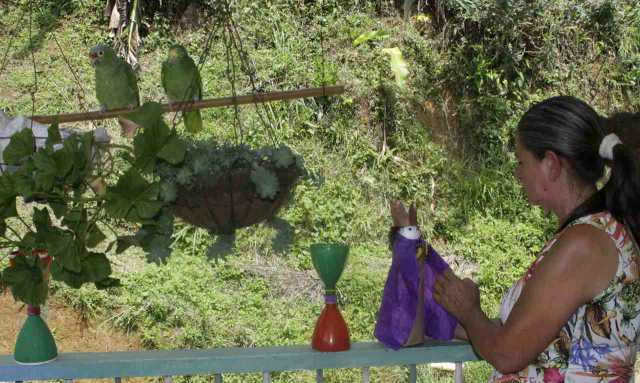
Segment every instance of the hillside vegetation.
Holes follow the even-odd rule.
[[[391,222],[387,208],[392,199],[417,202],[424,234],[461,274],[470,275],[480,284],[485,309],[495,315],[502,294],[525,269],[556,226],[552,217],[528,205],[515,179],[512,135],[519,118],[531,104],[553,95],[568,94],[587,100],[601,113],[640,110],[640,8],[635,0],[445,0],[419,1],[408,11],[388,0],[365,1],[233,0],[234,16],[244,47],[255,66],[255,84],[236,61],[236,94],[310,87],[339,83],[348,89],[342,96],[271,103],[263,107],[240,106],[237,121],[234,108],[203,109],[204,137],[258,146],[274,139],[290,146],[303,156],[312,176],[299,184],[294,197],[273,221],[238,231],[234,238],[217,237],[181,222],[176,226],[172,257],[164,264],[147,263],[140,252],[131,251],[113,258],[124,286],[105,292],[86,287],[76,291],[57,284],[54,292],[83,314],[102,318],[115,327],[140,337],[143,347],[160,349],[307,344],[322,306],[322,286],[310,263],[309,244],[321,241],[341,241],[351,245],[349,263],[338,285],[340,303],[354,341],[371,341],[379,302],[390,260],[386,234]],[[103,0],[37,0],[30,18],[29,1],[3,1],[0,10],[0,108],[10,115],[53,114],[98,108],[87,51],[95,44],[109,40]],[[165,101],[160,82],[160,66],[171,43],[181,42],[198,63],[215,23],[207,21],[207,10],[214,9],[219,0],[201,0],[198,21],[183,18],[186,0],[144,1],[142,44],[138,50],[140,95],[145,100]],[[205,98],[224,97],[232,94],[224,39],[215,32],[201,71]],[[409,70],[404,84],[397,82],[387,49],[398,47]],[[399,381],[407,372],[400,367],[372,370],[372,381]],[[485,363],[472,363],[465,372],[468,382],[485,381],[491,368]],[[452,376],[421,366],[418,379],[422,382],[449,382]],[[354,382],[360,373],[354,369],[327,372],[330,382]],[[313,381],[313,371],[277,374],[275,382]],[[82,130],[104,125],[118,137],[114,120],[75,125]],[[261,375],[224,377],[229,382],[260,382]]]

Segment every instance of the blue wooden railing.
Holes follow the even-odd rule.
[[[444,342],[436,341],[428,341],[423,345],[394,351],[374,342],[354,343],[349,351],[333,353],[318,352],[313,350],[308,346],[291,346],[244,348],[226,348],[203,350],[188,350],[88,353],[61,353],[55,361],[42,365],[32,366],[18,365],[11,356],[0,356],[0,381],[63,380],[112,378],[117,383],[123,378],[135,377],[158,376],[164,377],[165,383],[171,382],[171,377],[182,375],[213,375],[216,383],[223,381],[223,373],[238,373],[261,372],[265,383],[272,381],[270,373],[280,371],[309,370],[316,371],[317,382],[324,382],[323,370],[337,368],[360,368],[362,372],[362,382],[369,383],[369,367],[397,365],[405,365],[409,367],[409,382],[415,382],[417,377],[416,368],[418,364],[441,362],[456,362],[455,383],[462,382],[462,362],[478,360],[469,344],[461,341]]]

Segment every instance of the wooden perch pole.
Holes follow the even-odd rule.
[[[332,86],[266,93],[261,93],[232,97],[228,97],[186,102],[178,102],[171,104],[162,104],[163,112],[188,111],[200,109],[257,103],[263,103],[272,101],[289,100],[302,98],[326,96],[334,96],[344,92],[344,86],[343,85]],[[131,113],[136,110],[130,110],[125,108],[103,111],[52,115],[32,116],[31,119],[44,124],[61,123],[107,119],[125,115]]]

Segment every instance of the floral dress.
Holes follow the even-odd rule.
[[[490,383],[524,382],[535,383],[606,383],[634,382],[633,368],[636,356],[636,343],[640,326],[640,281],[639,277],[640,253],[630,233],[607,212],[603,212],[582,217],[568,225],[587,224],[592,225],[606,232],[614,242],[618,251],[619,262],[615,276],[609,285],[588,303],[580,307],[561,329],[556,338],[536,359],[534,363],[517,373],[505,375],[495,371],[490,379]],[[560,232],[544,246],[537,258],[522,278],[515,283],[503,298],[500,315],[503,323],[506,321],[524,286],[535,272],[537,266],[563,233]]]

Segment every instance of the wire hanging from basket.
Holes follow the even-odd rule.
[[[237,76],[235,70],[236,65],[233,56],[234,51],[237,52],[240,63],[240,67],[245,71],[254,94],[259,93],[255,76],[256,72],[255,66],[244,48],[244,44],[233,16],[228,0],[224,0],[223,4],[224,16],[224,28],[226,32],[225,39],[225,46],[227,54],[227,75],[232,88],[232,96],[235,100],[237,94],[235,85],[237,80]],[[256,112],[267,134],[274,145],[276,144],[276,137],[273,122],[267,113],[261,109],[265,107],[254,102]],[[234,103],[234,118],[240,138],[235,141],[243,143],[243,134],[242,123],[239,116],[239,109],[237,103]]]

